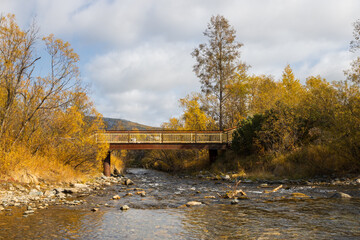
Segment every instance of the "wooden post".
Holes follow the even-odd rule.
[[[207,150],[209,151],[209,160],[210,164],[214,163],[216,161],[218,153],[217,149],[211,149]]]
[[[106,157],[103,162],[103,172],[106,177],[110,177],[111,173],[110,164],[110,159],[111,151],[109,151]]]

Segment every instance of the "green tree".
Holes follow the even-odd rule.
[[[227,100],[228,96],[227,86],[229,82],[234,76],[237,69],[246,67],[240,61],[240,53],[239,49],[243,45],[235,40],[236,37],[234,28],[230,26],[228,20],[222,16],[218,15],[212,17],[209,24],[204,32],[204,36],[208,37],[208,43],[201,44],[192,52],[192,56],[196,59],[197,63],[194,65],[193,69],[195,73],[200,80],[201,84],[202,92],[208,95],[214,95],[217,100],[209,110],[215,113],[220,130],[223,130],[224,125],[224,105]]]

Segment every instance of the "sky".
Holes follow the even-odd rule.
[[[241,60],[250,65],[249,74],[259,74],[272,75],[276,80],[280,79],[285,65],[290,64],[297,78],[304,83],[307,77],[320,75],[330,81],[344,79],[343,72],[355,57],[349,50],[349,43],[352,39],[353,23],[360,18],[360,0],[176,0],[0,0],[0,14],[14,13],[21,28],[27,28],[34,19],[40,29],[39,36],[46,36],[52,33],[57,37],[69,42],[80,57],[79,65],[82,78],[88,87],[92,99],[98,111],[106,117],[119,118],[153,126],[157,126],[173,117],[178,117],[181,113],[178,100],[193,92],[200,92],[200,83],[192,70],[196,60],[190,54],[200,44],[208,40],[202,35],[212,15],[223,15],[236,30],[237,41],[243,43]]]

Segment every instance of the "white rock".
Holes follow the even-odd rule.
[[[130,207],[126,205],[124,205],[120,207],[121,208],[119,209],[124,211],[130,209]]]
[[[202,205],[202,203],[197,201],[190,201],[186,203],[186,206],[190,207],[191,206],[197,206]]]
[[[347,198],[348,199],[352,197],[348,194],[340,192],[338,192],[334,194],[330,197],[333,198],[339,198],[337,199],[343,198]]]
[[[221,179],[226,180],[230,180],[231,179],[229,175],[226,175],[221,177],[223,178]]]

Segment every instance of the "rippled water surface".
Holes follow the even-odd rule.
[[[237,205],[231,205],[229,199],[220,198],[217,194],[221,195],[235,187],[231,183],[220,181],[212,181],[190,178],[184,178],[150,170],[138,169],[131,169],[128,175],[136,184],[131,186],[112,186],[94,196],[85,198],[89,204],[78,206],[54,206],[47,209],[39,210],[33,215],[26,217],[22,216],[23,209],[14,208],[11,216],[6,216],[6,212],[0,213],[0,239],[360,239],[360,215],[359,186],[341,187],[288,186],[275,193],[265,194],[263,189],[258,187],[259,184],[240,184],[239,187],[248,194],[250,200],[241,200]],[[351,194],[355,198],[349,199],[328,199],[336,190]],[[299,192],[309,195],[310,199],[302,200],[290,198],[292,192]],[[185,203],[192,200],[203,202],[202,206],[184,207]],[[125,203],[131,208],[127,211],[122,211],[118,208]],[[110,200],[115,193],[121,196],[121,200]],[[142,189],[146,191],[146,197],[135,194]],[[90,209],[97,205],[101,209],[91,213]],[[125,196],[126,193],[133,193],[133,196]],[[214,195],[216,198],[207,198]]]

